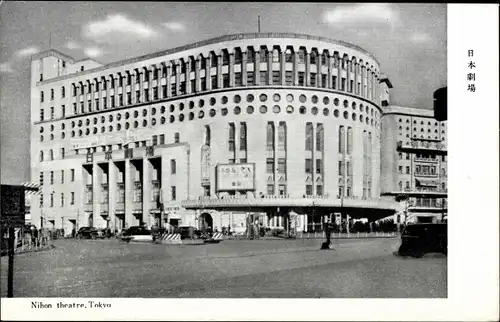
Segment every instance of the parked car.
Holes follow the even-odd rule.
[[[194,239],[207,238],[206,233],[205,233],[200,230],[199,230],[192,226],[182,226],[177,228],[176,233],[180,234],[181,235],[181,239]]]
[[[93,227],[81,227],[78,231],[76,235],[76,238],[79,239],[94,239],[98,238],[99,232],[98,234],[98,229]]]
[[[134,241],[141,242],[152,242],[153,240],[153,236],[151,230],[147,229],[146,227],[140,226],[132,226],[124,231],[122,234],[121,239],[126,242]]]
[[[447,224],[443,223],[437,224],[411,224],[406,226],[401,236],[401,244],[399,248],[398,253],[403,256],[409,255],[415,257],[421,257],[427,253],[442,253],[447,255]]]
[[[109,229],[105,228],[100,228],[98,229],[97,230],[98,234],[97,238],[105,239],[106,238],[110,238],[111,236],[111,231]]]

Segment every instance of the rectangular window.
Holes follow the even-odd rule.
[[[338,170],[339,176],[344,176],[345,172],[344,162],[342,161],[338,161]]]
[[[214,89],[218,88],[217,85],[217,76],[211,76],[211,83],[212,89]]]
[[[127,92],[127,104],[130,105],[132,104],[132,94],[131,92]]]
[[[229,88],[230,86],[229,78],[229,74],[223,74],[223,88]]]
[[[308,151],[312,151],[313,149],[313,127],[312,123],[306,123],[306,129],[305,146],[305,150]]]
[[[177,131],[174,135],[174,143],[179,143],[180,141],[180,135]]]
[[[77,114],[78,113],[77,108],[77,104],[75,103],[71,104],[73,105],[73,114]]]
[[[248,71],[247,74],[247,85],[254,85],[255,83],[254,76],[254,72],[252,71]]]
[[[403,173],[403,168],[404,167],[400,166],[398,168],[398,173],[401,174]]]
[[[310,196],[311,195],[313,194],[312,189],[313,191],[312,186],[313,185],[306,185],[306,195]]]
[[[152,145],[154,146],[158,144],[158,137],[157,135],[153,135],[152,138]]]
[[[274,172],[274,159],[270,158],[267,158],[266,161],[266,173],[268,173],[273,174]]]
[[[279,195],[281,196],[285,196],[287,192],[286,189],[286,185],[280,185],[278,186],[279,190]]]
[[[347,166],[347,176],[352,176],[353,174],[352,167],[352,163],[348,161],[346,164]]]
[[[274,195],[275,193],[275,186],[273,185],[267,185],[267,195]]]
[[[190,89],[192,93],[196,92],[196,84],[195,80],[190,80]]]
[[[50,184],[54,184],[54,172],[52,171],[50,171]]]
[[[332,89],[334,89],[334,91],[337,87],[337,76],[332,76]]]
[[[242,80],[241,73],[235,73],[235,87],[243,86],[242,85]]]
[[[60,149],[61,159],[63,159],[65,158],[65,148],[62,148]]]
[[[274,85],[278,85],[281,84],[280,79],[280,71],[273,71],[272,74],[272,81]]]
[[[245,122],[241,122],[240,125],[240,148],[239,146],[240,151],[246,151],[247,147],[247,129],[246,124]]]
[[[415,171],[416,174],[419,174],[420,172],[420,165],[417,165]]]
[[[286,159],[284,158],[279,158],[278,161],[278,173],[285,174],[286,172]]]
[[[64,180],[65,182],[64,177],[64,170],[61,170],[61,184],[64,184]]]
[[[66,113],[65,109],[65,105],[62,105],[61,108],[61,113],[62,117],[65,117],[65,111]]]
[[[303,72],[298,72],[298,86],[304,86],[305,84],[305,73]]]
[[[399,153],[399,158],[400,160],[403,159],[403,154],[401,153]]]
[[[162,85],[162,97],[165,98],[167,97],[167,85]]]
[[[235,163],[235,159],[233,158],[232,158],[228,160],[229,165],[230,164],[234,164]]]
[[[346,91],[346,80],[347,79],[343,78],[341,80],[341,89],[339,90],[343,91]]]
[[[352,94],[354,87],[354,81],[352,80],[350,80],[349,92],[351,92]]]
[[[144,93],[145,101],[148,102],[149,102],[149,89],[144,89]]]
[[[320,174],[322,173],[323,165],[323,160],[321,159],[316,159],[316,173]]]
[[[50,118],[51,120],[54,119],[55,116],[54,107],[50,107]]]
[[[159,137],[159,144],[161,145],[165,144],[165,135],[163,134],[162,133]]]
[[[70,181],[73,182],[75,181],[75,171],[76,170],[72,169],[70,171]]]
[[[95,106],[96,110],[99,110],[99,99],[95,99]]]
[[[170,162],[171,174],[176,174],[176,161],[175,159],[171,159]]]
[[[40,121],[44,121],[44,111],[42,108],[40,111]]]
[[[321,86],[322,88],[326,88],[327,86],[327,75],[325,74],[321,74]]]
[[[323,194],[323,186],[321,185],[317,185],[316,188],[316,195],[322,196]]]
[[[260,71],[260,85],[266,85],[268,82],[268,72],[266,71]]]
[[[71,195],[70,200],[70,204],[73,205],[74,205],[75,201],[75,193],[73,192],[71,192],[70,197]]]
[[[158,89],[159,88],[155,87],[153,89],[153,98],[154,100],[158,100]]]
[[[312,163],[312,159],[305,159],[305,173],[312,173],[312,169],[313,165]]]
[[[140,91],[136,91],[135,93],[136,97],[136,103],[140,103]]]
[[[310,73],[310,86],[315,87],[316,85],[316,80],[317,74],[315,73]]]
[[[61,207],[64,207],[64,193],[61,193]]]
[[[408,165],[406,168],[406,174],[410,174],[410,168]]]
[[[285,74],[285,85],[293,85],[293,72],[291,71],[286,71]]]
[[[179,87],[179,91],[178,95],[184,95],[186,92],[186,83],[187,82],[183,81],[181,82],[180,83]]]
[[[171,200],[174,201],[176,200],[176,186],[171,186]]]
[[[200,90],[202,91],[206,91],[207,89],[207,82],[205,77],[203,78],[201,78],[200,83]]]
[[[240,163],[247,163],[247,159],[245,158],[240,158]]]

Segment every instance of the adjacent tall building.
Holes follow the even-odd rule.
[[[230,226],[233,231],[244,230],[250,212],[267,227],[312,231],[321,230],[326,219],[338,220],[347,216],[374,219],[392,214],[399,208],[392,194],[403,190],[407,181],[417,188],[416,181],[398,179],[399,155],[407,151],[406,141],[399,142],[399,122],[389,120],[395,115],[389,101],[390,82],[380,71],[379,62],[368,52],[350,43],[306,35],[269,33],[231,35],[102,66],[93,60],[76,61],[54,50],[34,55],[32,61],[31,106],[31,177],[42,185],[37,207],[32,203],[32,222],[38,226],[70,229],[85,226],[111,227],[118,230],[143,223],[149,226],[180,225],[217,228]],[[410,121],[430,118],[425,111],[414,109]],[[414,150],[420,159],[427,155]]]

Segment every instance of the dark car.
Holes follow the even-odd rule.
[[[98,238],[99,234],[98,229],[93,227],[81,227],[78,231],[75,238],[80,239],[84,238],[89,239],[94,239]]]
[[[192,226],[184,226],[182,227],[178,227],[176,231],[176,233],[180,234],[181,235],[181,239],[197,239],[206,237],[204,233],[200,230],[199,230]]]
[[[111,236],[111,231],[109,229],[105,228],[101,228],[97,229],[97,231],[98,235],[97,238],[105,239],[106,238],[110,238]]]
[[[132,226],[124,231],[122,234],[121,239],[126,242],[133,241],[149,242],[153,241],[153,238],[152,231],[143,226]]]
[[[398,251],[399,254],[403,256],[409,255],[415,257],[421,257],[427,253],[442,253],[447,255],[447,224],[443,223],[435,224],[413,224],[406,226],[401,236],[402,241]]]

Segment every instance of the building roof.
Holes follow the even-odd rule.
[[[347,47],[359,51],[373,59],[379,66],[380,64],[373,54],[358,46],[344,41],[323,37],[309,35],[305,34],[287,33],[242,33],[236,34],[226,35],[202,41],[161,51],[127,59],[110,63],[102,66],[86,70],[78,73],[79,76],[97,72],[141,61],[169,55],[180,52],[213,44],[230,41],[250,39],[279,38],[289,38],[313,40],[327,42]],[[38,84],[43,84],[70,78],[75,76],[73,73],[39,82]]]

